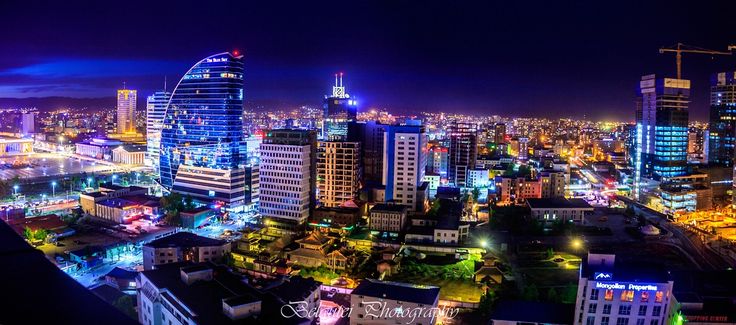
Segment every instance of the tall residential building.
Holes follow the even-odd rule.
[[[146,166],[153,166],[158,175],[159,157],[162,125],[167,105],[171,96],[171,92],[159,91],[147,97],[146,116],[146,135],[147,141]]]
[[[383,161],[384,141],[387,125],[379,123],[375,121],[370,121],[353,122],[349,123],[348,142],[361,142],[362,172],[362,180],[367,186],[382,185],[383,171]]]
[[[733,165],[734,153],[734,143],[736,139],[736,72],[721,72],[713,76],[711,82],[710,107],[708,154],[708,162],[711,164],[729,167]]]
[[[324,114],[322,139],[331,140],[343,141],[347,138],[348,132],[348,124],[357,120],[357,101],[350,98],[350,95],[346,93],[345,87],[343,86],[342,73],[335,75],[335,84],[332,89],[332,95],[325,98],[324,105]]]
[[[260,146],[260,195],[259,212],[266,221],[266,225],[272,228],[290,232],[298,231],[306,222],[309,216],[310,210],[314,208],[316,201],[316,182],[317,148],[316,131],[283,129],[281,130],[272,130],[267,132]]]
[[[506,142],[505,138],[507,133],[506,126],[504,123],[496,123],[494,127],[494,142],[498,145]]]
[[[347,201],[357,199],[360,188],[361,180],[360,182],[361,172],[360,168],[361,160],[361,154],[360,142],[319,141],[318,146],[317,181],[319,202],[322,206],[329,207],[336,207]]]
[[[23,135],[27,135],[35,133],[35,113],[31,112],[27,112],[29,113],[22,113],[21,128],[21,134]]]
[[[450,140],[450,144],[448,154],[448,181],[458,187],[463,187],[466,185],[467,171],[471,169],[475,168],[475,163],[477,156],[477,128],[476,124],[456,122],[450,126],[448,134]]]
[[[410,211],[422,211],[426,210],[428,185],[424,180],[427,155],[427,136],[423,125],[392,125],[387,127],[384,141],[383,168],[383,183],[385,187],[385,200],[408,206]]]
[[[117,91],[117,133],[121,134],[135,132],[135,114],[137,99],[137,90],[121,89]]]
[[[160,183],[168,190],[191,195],[202,200],[221,201],[231,206],[236,207],[243,203],[244,193],[243,145],[243,66],[242,57],[225,52],[209,56],[196,63],[182,78],[172,93],[164,116],[161,134],[160,160]]]
[[[433,146],[430,150],[430,155],[428,163],[428,171],[434,174],[439,175],[441,179],[447,180],[448,170],[448,148],[436,145],[438,146]]]
[[[687,171],[688,111],[690,84],[690,80],[667,78],[658,78],[654,75],[642,76],[639,91],[639,100],[637,110],[637,132],[636,138],[637,148],[635,160],[635,182],[639,184],[641,177],[650,178],[660,181],[673,177],[685,175]]]

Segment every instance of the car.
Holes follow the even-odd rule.
[[[603,222],[604,222],[608,221],[608,217],[607,216],[603,216],[599,218],[598,221]]]

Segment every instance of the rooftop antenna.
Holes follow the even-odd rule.
[[[335,77],[335,86],[333,86],[332,95],[333,98],[346,98],[347,96],[345,92],[345,88],[343,86],[342,79],[343,73],[339,73],[339,78],[338,80],[338,75],[336,72]]]
[[[164,89],[163,89],[165,93],[167,90],[167,77],[165,74],[164,78],[165,76],[164,85]]]
[[[127,82],[123,81],[123,90],[127,89],[126,88],[126,83]]]

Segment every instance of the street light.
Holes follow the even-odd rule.
[[[14,195],[17,196],[17,192],[19,188],[19,187],[17,184],[13,186],[14,191]]]
[[[112,182],[114,185],[115,180],[117,179],[117,175],[113,174],[112,177]]]
[[[52,184],[52,197],[55,197],[55,188],[57,184],[56,181],[52,181],[51,186]]]
[[[582,241],[579,239],[573,239],[572,244],[571,242],[572,247],[576,250],[580,249],[582,246]]]

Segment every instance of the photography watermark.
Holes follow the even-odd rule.
[[[361,318],[372,319],[389,319],[400,320],[406,324],[413,324],[419,320],[432,319],[452,319],[458,315],[460,309],[446,306],[436,307],[417,306],[412,304],[404,305],[399,305],[394,302],[390,304],[385,301],[361,301],[361,307],[336,305],[335,307],[323,307],[304,301],[291,301],[287,304],[282,306],[281,311],[282,317],[287,318],[294,318],[293,317],[313,319],[318,317],[322,319],[350,318],[353,313],[357,313]]]

